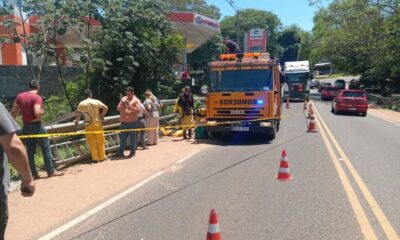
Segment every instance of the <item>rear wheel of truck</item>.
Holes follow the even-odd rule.
[[[267,141],[271,141],[275,139],[276,137],[276,133],[274,130],[273,132],[269,132],[265,134],[266,138]]]

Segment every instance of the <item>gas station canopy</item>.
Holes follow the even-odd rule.
[[[194,13],[171,12],[168,17],[173,26],[175,30],[184,36],[186,43],[187,53],[191,53],[194,51],[220,31],[220,25],[219,21]]]

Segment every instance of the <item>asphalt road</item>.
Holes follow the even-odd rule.
[[[285,110],[280,131],[273,142],[267,143],[262,139],[249,136],[239,135],[217,140],[210,140],[199,144],[213,144],[211,148],[197,154],[181,164],[177,164],[163,174],[109,207],[74,227],[60,234],[56,239],[135,239],[142,240],[163,239],[167,240],[178,239],[205,239],[210,208],[215,208],[218,215],[222,239],[238,240],[263,239],[372,239],[390,239],[400,232],[400,181],[398,177],[400,166],[399,155],[400,127],[370,116],[365,117],[345,115],[337,116],[330,113],[330,102],[313,101],[320,116],[317,123],[326,122],[327,128],[319,126],[319,133],[306,133],[306,122],[302,108],[304,103],[291,103],[291,109]],[[290,170],[294,177],[293,181],[281,182],[276,180],[282,149],[287,150]],[[329,136],[329,129],[338,145]],[[360,179],[365,185],[360,187]],[[330,152],[329,145],[334,149]],[[359,174],[359,179],[353,176]]]

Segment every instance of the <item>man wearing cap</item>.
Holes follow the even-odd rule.
[[[134,88],[128,86],[125,91],[125,95],[120,101],[116,109],[120,112],[120,117],[121,129],[123,131],[119,134],[120,140],[120,147],[118,152],[118,156],[124,157],[124,152],[126,145],[127,138],[130,137],[130,152],[129,156],[130,158],[134,156],[136,151],[137,132],[133,130],[138,129],[138,117],[141,107],[141,103],[139,99],[135,96],[134,92]]]
[[[45,112],[42,98],[38,94],[40,88],[39,81],[33,80],[29,82],[29,90],[19,94],[14,102],[11,112],[12,117],[16,118],[19,113],[22,115],[23,124],[22,135],[28,135],[47,134],[46,130],[43,126],[41,120]],[[42,151],[44,162],[48,177],[61,176],[65,173],[55,171],[55,168],[53,162],[53,157],[51,153],[51,148],[49,140],[46,136],[42,138],[29,138],[24,140],[27,146],[27,150],[30,168],[32,175],[35,179],[40,178],[36,168],[35,162],[36,144],[40,146]]]
[[[75,125],[77,126],[82,115],[84,116],[85,126],[85,131],[90,132],[100,132],[98,133],[92,133],[86,134],[86,138],[91,154],[93,163],[97,163],[106,160],[105,147],[105,140],[103,132],[103,126],[101,121],[105,116],[108,110],[108,108],[105,104],[98,100],[92,98],[92,92],[90,89],[86,89],[84,93],[86,99],[80,102],[77,111],[81,114],[77,114],[75,121]]]

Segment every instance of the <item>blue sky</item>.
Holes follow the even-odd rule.
[[[270,11],[277,15],[281,20],[284,26],[295,24],[299,25],[303,30],[311,31],[313,27],[313,18],[316,7],[310,7],[308,1],[309,0],[235,0],[235,2],[239,8],[243,9],[248,8],[260,9]],[[223,16],[228,15],[234,15],[234,11],[227,2],[226,0],[206,0],[209,4],[213,4],[219,7]]]

